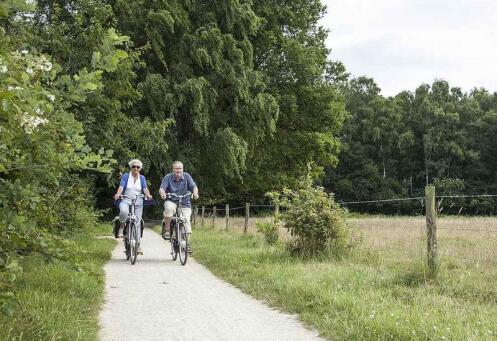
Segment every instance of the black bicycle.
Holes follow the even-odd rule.
[[[166,193],[166,197],[171,199],[175,198],[178,199],[176,211],[174,215],[171,220],[170,229],[170,235],[171,253],[173,261],[175,261],[179,254],[180,262],[183,266],[186,264],[188,256],[188,249],[189,243],[187,230],[186,229],[187,219],[183,216],[182,203],[183,199],[193,194],[191,192],[187,192],[187,193],[183,195],[179,195],[172,193]]]
[[[123,230],[124,238],[125,251],[126,255],[126,260],[130,260],[131,264],[134,265],[138,254],[139,244],[138,237],[138,233],[141,233],[141,223],[138,218],[135,214],[136,201],[141,198],[146,197],[142,194],[143,195],[130,196],[126,195],[120,196],[123,198],[130,199],[131,203],[129,206],[129,211],[128,216],[125,223],[124,232]]]

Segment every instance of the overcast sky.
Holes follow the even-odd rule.
[[[446,79],[451,86],[461,87],[465,92],[474,87],[484,87],[493,92],[497,90],[497,0],[324,0],[328,12],[321,22],[323,26],[331,30],[328,37],[327,46],[332,49],[331,59],[342,61],[352,76],[365,75],[373,78],[382,90],[382,94],[387,96],[394,95],[403,90],[413,90],[422,83],[430,83],[436,79]]]

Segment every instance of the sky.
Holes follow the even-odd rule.
[[[430,84],[436,79],[445,79],[451,87],[459,87],[468,92],[475,87],[484,87],[492,92],[497,91],[497,0],[325,0],[321,0],[327,7],[327,13],[321,20],[320,24],[330,30],[326,44],[331,50],[331,59],[342,61],[353,77],[366,76],[373,78],[385,96],[392,96],[404,90],[412,91],[424,82]]]

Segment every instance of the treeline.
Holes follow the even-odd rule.
[[[348,115],[341,133],[341,149],[338,167],[328,170],[323,184],[342,201],[354,201],[424,196],[424,185],[433,184],[437,187],[437,195],[497,194],[497,93],[490,93],[481,87],[465,94],[460,88],[452,87],[445,81],[437,80],[432,85],[422,84],[414,92],[404,91],[395,96],[386,98],[380,94],[380,89],[372,79],[363,77],[348,81],[344,87]],[[497,214],[497,198],[473,198],[447,198],[440,202],[441,212],[452,214]],[[421,212],[418,202],[352,205],[351,209],[366,212],[404,213]]]

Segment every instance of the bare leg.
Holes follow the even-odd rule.
[[[173,217],[165,217],[164,215],[162,230],[162,236],[165,238],[169,233],[169,229],[172,218]]]

